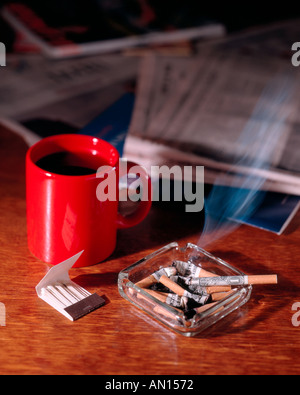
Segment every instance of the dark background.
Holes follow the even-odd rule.
[[[205,2],[200,0],[195,1],[189,0],[150,0],[154,3],[158,1],[162,10],[161,18],[168,18],[170,11],[170,7],[173,9],[183,4],[192,11],[193,14],[204,19],[217,21],[224,24],[229,32],[237,31],[254,26],[262,25],[273,22],[296,18],[300,16],[300,3],[285,2],[247,2],[243,1],[237,2],[231,2],[223,1],[219,3],[208,1]],[[99,9],[103,3],[108,4],[111,8],[115,4],[123,3],[130,13],[137,11],[136,1],[132,0],[100,0],[27,0],[23,0],[24,3],[30,4],[34,3],[40,7],[44,7],[51,11],[49,16],[58,20],[63,17],[68,9],[68,14],[71,19],[80,13],[82,18],[89,11]],[[0,40],[6,44],[8,51],[11,50],[14,39],[14,33],[10,27],[0,18]],[[0,6],[10,2],[9,0],[1,0]]]

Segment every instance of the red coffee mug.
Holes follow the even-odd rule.
[[[43,139],[29,149],[26,158],[26,185],[28,241],[29,249],[38,259],[55,265],[84,250],[75,267],[83,267],[92,265],[102,262],[112,254],[116,246],[117,230],[131,227],[137,225],[147,216],[152,204],[151,193],[151,179],[142,167],[139,174],[148,196],[139,203],[136,211],[126,218],[118,212],[119,180],[120,174],[119,153],[112,145],[100,139],[84,135],[68,134],[54,136]],[[115,180],[113,185],[108,185],[117,191],[116,198],[100,201],[96,192],[100,182],[107,181],[109,175],[116,175],[110,180]],[[101,178],[97,177],[97,171],[99,167],[106,169],[106,177]],[[126,171],[137,165],[131,163]]]

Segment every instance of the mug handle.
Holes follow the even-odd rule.
[[[127,170],[125,174],[120,174],[120,179],[124,175],[129,174],[132,168],[137,167],[138,171],[132,174],[138,174],[142,182],[143,187],[142,189],[143,193],[141,201],[138,204],[138,206],[134,213],[127,216],[125,216],[120,213],[118,213],[117,223],[118,229],[127,229],[136,226],[144,220],[148,214],[152,206],[152,187],[151,178],[145,169],[141,166],[133,162],[127,161]]]

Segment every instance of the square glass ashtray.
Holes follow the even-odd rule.
[[[190,243],[181,248],[178,243],[174,242],[147,256],[119,273],[118,286],[121,296],[143,311],[147,313],[153,318],[180,334],[187,336],[195,336],[247,303],[251,296],[252,286],[250,285],[213,288],[202,290],[191,289],[186,284],[185,280],[191,277],[226,276],[242,276],[244,273],[199,247]],[[168,280],[174,287],[169,285]]]

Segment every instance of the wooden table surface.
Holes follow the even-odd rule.
[[[28,249],[26,236],[24,159],[27,147],[21,138],[1,128],[0,136],[0,301],[6,307],[6,326],[0,327],[0,374],[36,374],[169,375],[234,374],[300,374],[300,328],[292,325],[293,304],[300,301],[299,283],[300,279],[300,215],[296,217],[283,236],[279,236],[243,225],[230,235],[212,245],[210,251],[245,272],[251,274],[279,274],[278,286],[255,286],[250,302],[203,334],[193,338],[187,338],[171,331],[128,303],[119,295],[117,285],[118,273],[124,268],[157,249],[173,241],[184,245],[188,242],[197,243],[201,229],[201,215],[187,214],[168,208],[154,206],[148,218],[140,225],[132,229],[119,232],[117,248],[113,256],[103,263],[89,268],[71,269],[71,278],[90,291],[105,296],[107,302],[105,306],[73,324],[37,297],[35,287],[48,271],[49,266],[33,257]]]

